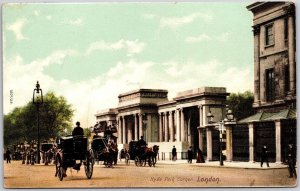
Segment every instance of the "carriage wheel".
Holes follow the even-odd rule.
[[[93,173],[94,157],[93,150],[89,150],[87,153],[86,158],[86,163],[84,164],[85,168],[86,177],[89,179],[91,178]]]
[[[151,168],[152,164],[154,166],[151,156],[150,158],[149,156],[148,160],[148,164]]]
[[[135,164],[136,166],[140,166],[140,160],[138,156],[136,156],[135,159]]]
[[[130,156],[128,152],[125,156],[125,163],[126,165],[130,165]]]
[[[56,174],[60,181],[62,181],[64,176],[64,172],[65,173],[63,168],[61,159],[58,155],[56,158]]]

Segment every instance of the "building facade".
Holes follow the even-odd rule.
[[[285,162],[287,157],[286,154],[288,144],[292,144],[296,145],[296,61],[295,57],[296,53],[295,22],[295,5],[291,2],[257,2],[247,6],[247,9],[253,13],[254,56],[254,102],[253,106],[257,112],[256,114],[240,121],[232,130],[233,146],[233,160],[244,160],[252,162],[259,161],[263,144],[269,146],[269,160],[277,163]]]
[[[139,139],[142,135],[149,146],[160,145],[160,156],[169,159],[171,150],[175,145],[178,152],[178,158],[183,158],[190,145],[195,151],[200,147],[208,160],[218,159],[218,144],[213,137],[218,136],[217,130],[207,127],[207,114],[209,110],[215,113],[215,119],[219,120],[224,117],[226,97],[230,94],[227,93],[225,88],[219,87],[204,87],[177,93],[176,97],[171,100],[167,98],[168,91],[155,89],[141,89],[128,92],[118,95],[119,100],[118,107],[99,112],[95,115],[98,123],[105,125],[111,125],[116,124],[118,129],[118,144],[120,149],[127,148],[130,141]]]

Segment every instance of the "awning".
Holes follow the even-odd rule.
[[[248,117],[238,121],[238,123],[245,123],[254,122],[271,121],[283,119],[296,119],[297,117],[296,110],[294,109],[283,109],[285,110],[281,110],[278,112],[260,112]]]

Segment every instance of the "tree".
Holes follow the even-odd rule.
[[[39,116],[40,138],[41,142],[44,140],[49,140],[49,138],[54,138],[60,135],[63,135],[65,129],[71,132],[71,120],[73,115],[73,111],[70,104],[68,104],[66,100],[63,96],[58,97],[52,92],[48,92],[44,98],[44,103],[40,105]],[[33,140],[37,140],[37,109],[35,105],[31,101],[24,106],[19,108],[15,108],[12,112],[4,116],[4,143],[7,147],[7,145],[17,144],[25,141],[30,142]]]
[[[84,130],[84,135],[88,137],[89,137],[91,136],[91,132],[90,128],[86,128],[82,129]]]
[[[236,119],[239,120],[254,114],[255,112],[255,111],[252,106],[252,105],[254,101],[254,96],[252,92],[248,91],[247,91],[243,93],[231,93],[227,99],[227,104],[232,111]]]

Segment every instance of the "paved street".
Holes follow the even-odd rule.
[[[102,165],[95,165],[92,178],[88,180],[85,175],[83,167],[79,172],[68,169],[67,176],[63,181],[59,181],[57,177],[54,177],[55,169],[54,165],[47,166],[41,165],[22,165],[20,161],[12,161],[11,165],[4,163],[4,187],[9,188],[61,188],[72,187],[76,188],[99,187],[103,188],[108,187],[170,187],[226,187],[231,186],[254,187],[268,186],[283,187],[287,186],[292,188],[296,183],[296,179],[292,178],[288,178],[288,169],[280,167],[275,168],[275,164],[271,164],[271,168],[252,168],[232,167],[219,167],[216,162],[209,163],[211,165],[188,164],[184,161],[173,163],[170,161],[158,161],[157,167],[137,167],[132,163],[127,167],[123,161],[112,168],[107,168]],[[260,165],[256,163],[255,165]]]

